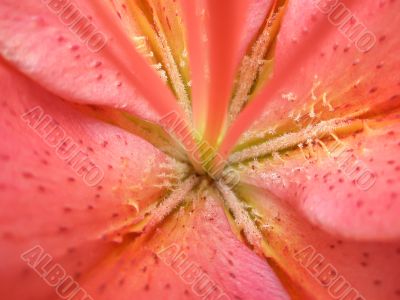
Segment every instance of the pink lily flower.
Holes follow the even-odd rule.
[[[0,296],[6,300],[163,299],[287,299],[400,300],[400,109],[400,36],[400,0],[97,0],[2,0],[0,4],[0,110],[2,118],[0,156],[1,167],[0,182]]]

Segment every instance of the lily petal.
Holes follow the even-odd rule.
[[[395,239],[400,236],[400,222],[398,216],[400,205],[399,181],[400,177],[400,162],[398,158],[400,127],[398,123],[399,114],[394,116],[397,124],[373,129],[366,127],[363,133],[353,135],[336,141],[322,142],[305,146],[274,159],[268,159],[264,162],[250,164],[251,166],[244,176],[253,184],[267,188],[274,194],[298,207],[315,224],[329,231],[351,238],[380,240]],[[382,120],[374,124],[385,123]]]
[[[253,127],[254,130],[266,129],[273,123],[278,124],[280,119],[293,120],[299,112],[301,117],[307,116],[309,123],[314,123],[320,119],[330,119],[334,117],[341,117],[362,111],[371,111],[376,107],[384,102],[396,102],[394,97],[400,93],[399,78],[396,73],[400,65],[400,60],[395,51],[400,45],[400,41],[394,28],[400,24],[400,18],[393,12],[398,9],[399,3],[393,1],[382,4],[371,1],[360,4],[349,1],[343,1],[328,14],[324,14],[319,6],[311,1],[303,10],[303,3],[292,1],[288,8],[278,40],[275,59],[277,63],[275,72],[281,74],[285,73],[288,61],[296,57],[296,69],[286,75],[282,84],[274,90],[268,90],[272,95],[259,94],[264,97],[265,105],[261,117]],[[321,39],[318,34],[311,38],[316,43],[308,52],[296,55],[292,54],[298,45],[312,33],[313,27],[322,23],[330,29],[327,35]],[[300,23],[296,17],[300,10],[305,14]],[[369,37],[373,40],[364,47],[362,42],[367,40],[362,37]],[[391,103],[393,109],[397,107]],[[314,112],[310,111],[314,105]],[[320,1],[324,3],[330,1]]]
[[[193,97],[203,97],[195,100],[194,115],[202,121],[206,124],[199,124],[200,128],[200,132],[205,132],[205,137],[213,146],[217,143],[226,120],[228,103],[230,99],[233,84],[234,74],[239,60],[241,36],[244,31],[244,26],[250,2],[248,1],[232,1],[227,6],[225,2],[207,1],[197,1],[183,6],[186,12],[186,19],[188,26],[188,33],[189,51],[191,66],[194,90]],[[206,43],[199,41],[199,33],[202,38],[208,39]],[[207,68],[204,70],[204,62],[208,63]],[[207,114],[205,115],[204,105],[206,106]],[[201,120],[204,116],[208,120]],[[198,101],[203,101],[202,106]],[[207,87],[206,91],[199,89],[203,89]],[[206,50],[205,54],[200,53]],[[200,28],[202,24],[205,28]]]
[[[151,174],[167,172],[161,163],[168,163],[165,155],[146,142],[117,128],[84,115],[72,106],[51,94],[38,85],[1,62],[1,112],[3,123],[0,132],[3,143],[0,155],[2,170],[0,177],[1,256],[9,258],[1,265],[2,295],[10,295],[9,299],[25,299],[14,295],[22,292],[15,283],[24,279],[23,274],[27,266],[21,259],[19,255],[38,244],[53,257],[62,258],[75,249],[78,254],[72,256],[74,262],[81,260],[87,255],[82,249],[97,249],[99,254],[108,251],[109,245],[102,240],[119,242],[118,229],[126,224],[138,211],[157,200],[162,190],[159,186],[161,179]],[[42,291],[43,285],[33,284],[32,289]],[[73,272],[81,272],[83,267],[73,266]],[[28,296],[31,291],[27,286],[24,293]],[[93,260],[87,259],[89,265]]]
[[[220,150],[222,154],[227,155],[243,132],[253,125],[249,133],[271,130],[284,119],[294,122],[301,117],[311,115],[328,118],[342,116],[368,109],[389,100],[399,92],[399,80],[396,75],[400,60],[395,54],[400,42],[392,25],[400,23],[399,18],[394,13],[398,8],[398,2],[393,1],[382,3],[371,2],[340,1],[340,5],[329,14],[323,12],[318,3],[339,3],[339,1],[322,1],[316,2],[311,0],[306,2],[293,1],[289,3],[278,39],[275,58],[276,65],[272,78],[239,116],[238,120],[232,125]],[[362,48],[363,34],[377,42]],[[346,18],[335,19],[336,15],[342,16],[343,11]],[[336,59],[340,54],[340,62]]]
[[[357,241],[345,239],[328,233],[320,228],[312,225],[288,203],[284,203],[265,190],[251,186],[243,186],[240,193],[259,213],[259,224],[263,231],[267,243],[266,252],[278,273],[282,275],[282,280],[289,288],[292,298],[301,299],[398,299],[400,292],[398,284],[400,256],[400,245],[398,241],[389,242],[365,241]]]
[[[113,8],[109,3],[101,1],[94,6],[90,1],[79,1],[77,5],[60,1],[39,1],[29,0],[22,3],[17,3],[13,1],[3,1],[0,6],[1,21],[0,30],[0,52],[4,58],[16,65],[20,70],[60,97],[76,102],[116,107],[157,123],[164,115],[173,111],[181,113],[172,94],[140,54],[136,52],[135,48],[122,27],[118,25],[117,16],[111,13]]]
[[[286,77],[287,82],[267,100],[264,115],[248,134],[246,143],[252,143],[258,138],[270,145],[287,134],[287,147],[271,149],[268,164],[261,163],[257,177],[257,184],[267,187],[277,195],[295,204],[315,223],[332,232],[359,239],[391,239],[400,237],[400,227],[396,213],[399,209],[398,167],[399,161],[396,154],[398,146],[396,137],[399,129],[397,112],[399,104],[398,99],[400,92],[399,79],[396,73],[400,65],[399,57],[395,54],[400,42],[391,24],[400,24],[400,19],[394,12],[399,2],[376,3],[348,4],[348,11],[377,36],[376,43],[368,52],[362,52],[337,29],[333,27],[330,35],[317,43],[319,49],[313,53],[306,53],[306,59],[299,64],[301,68]],[[300,26],[295,16],[303,5],[293,0],[288,10],[277,47],[278,72],[283,72],[281,68],[289,58],[290,46],[301,42],[300,36],[307,36],[306,28],[311,30],[312,24],[328,17],[310,3],[310,9]],[[307,127],[325,127],[323,134],[302,134]],[[290,138],[291,133],[303,139]],[[329,122],[337,123],[332,128]],[[339,54],[340,60],[335,59]]]

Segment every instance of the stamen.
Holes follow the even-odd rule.
[[[155,21],[156,25],[158,24],[157,30],[158,34],[158,41],[161,46],[163,50],[163,54],[162,59],[174,90],[178,99],[178,101],[182,106],[185,113],[189,120],[191,120],[191,110],[190,105],[189,98],[187,93],[181,76],[179,72],[178,67],[175,61],[170,48],[161,27],[160,28],[159,22]],[[159,19],[154,15],[155,20]]]
[[[151,212],[152,216],[151,220],[149,222],[146,226],[144,230],[145,232],[149,232],[156,226],[177,207],[184,201],[186,196],[188,192],[192,190],[195,185],[199,182],[199,178],[194,174],[187,179],[180,185],[163,201]]]
[[[310,125],[303,130],[296,132],[285,134],[279,137],[258,145],[252,146],[243,150],[234,153],[229,157],[229,161],[232,163],[240,162],[251,158],[263,156],[275,152],[295,146],[305,141],[311,137],[322,136],[340,128],[345,127],[349,125],[349,120],[337,119],[331,119],[333,120],[323,121],[315,125],[314,126]]]
[[[163,82],[170,85],[184,111],[188,121],[191,121],[191,112],[189,94],[187,90],[188,86],[185,86],[185,82],[188,78],[188,71],[187,60],[184,54],[186,52],[184,35],[182,31],[182,26],[176,1],[170,0],[135,0],[124,2],[117,0],[120,6],[124,5],[129,8],[124,16],[125,26],[130,34],[138,52],[148,59],[149,63],[156,71]]]
[[[172,26],[168,18],[171,14],[171,10],[176,7],[174,3],[159,1],[150,0],[149,3],[152,9],[152,18],[156,32],[156,40],[162,52],[161,59],[168,75],[173,89],[177,97],[178,102],[180,103],[186,115],[188,120],[192,120],[191,114],[191,110],[189,97],[177,63],[172,52],[173,50],[172,44],[177,41],[172,41],[173,37],[169,40],[166,33],[167,28],[164,28],[161,17],[157,13],[161,8],[164,13],[162,16],[167,19],[168,26]],[[184,55],[180,55],[179,64],[183,69],[186,65],[186,59]],[[174,19],[178,19],[178,11],[175,11]],[[182,54],[186,53],[186,48],[183,48]],[[178,28],[173,28],[170,32],[174,30],[180,31]],[[183,35],[178,37],[183,40]]]
[[[242,229],[247,240],[254,248],[258,253],[262,253],[261,248],[262,239],[262,235],[252,219],[250,217],[243,202],[239,200],[232,190],[226,185],[223,182],[219,181],[215,183],[223,197],[225,205],[231,210],[235,219],[235,222],[240,229]]]
[[[277,34],[286,3],[279,6],[278,7],[276,2],[260,35],[251,49],[251,54],[244,57],[239,72],[237,89],[231,103],[229,111],[229,122],[231,123],[238,115],[250,97],[251,91],[265,64],[266,60],[264,59],[270,49]]]

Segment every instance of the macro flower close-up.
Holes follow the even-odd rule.
[[[230,300],[400,300],[400,0],[0,0],[0,105],[1,109],[0,148],[0,298],[7,300],[127,300],[180,299]]]

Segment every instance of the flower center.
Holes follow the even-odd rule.
[[[338,112],[339,106],[329,99],[330,91],[325,90],[317,95],[321,88],[319,83],[312,87],[310,99],[304,99],[305,111],[289,113],[287,123],[276,124],[272,131],[264,132],[248,132],[233,152],[226,160],[218,155],[218,148],[224,137],[225,132],[260,89],[270,78],[274,64],[276,39],[288,0],[275,0],[259,31],[254,37],[237,69],[230,101],[224,116],[224,127],[211,134],[218,139],[208,137],[210,126],[214,125],[211,116],[206,113],[201,122],[207,124],[198,124],[195,119],[195,101],[204,105],[203,112],[216,103],[211,103],[209,86],[205,85],[201,95],[205,99],[192,99],[192,90],[191,77],[195,78],[189,67],[188,47],[183,22],[183,16],[177,0],[132,0],[121,6],[120,19],[136,47],[158,74],[162,81],[169,86],[185,115],[187,123],[182,125],[173,113],[164,120],[170,126],[163,126],[148,123],[126,113],[113,111],[106,119],[147,140],[170,157],[168,169],[174,171],[158,174],[160,181],[159,185],[167,190],[161,200],[141,212],[141,221],[137,225],[141,232],[149,232],[172,213],[194,198],[201,199],[210,194],[221,201],[233,226],[240,237],[258,252],[262,252],[263,240],[251,207],[242,199],[237,186],[240,180],[239,169],[255,160],[269,158],[282,160],[281,155],[295,150],[301,152],[306,160],[313,156],[315,146],[321,146],[329,157],[329,150],[325,143],[339,139],[340,134],[349,135],[368,128],[367,121],[373,111],[346,111]],[[175,134],[181,131],[182,127],[189,128],[190,139],[196,140],[190,148],[181,140],[186,138]],[[206,28],[200,28],[205,53],[207,48],[208,33]],[[289,92],[281,97],[292,103],[297,99],[294,93]],[[209,66],[206,65],[201,76],[210,81]],[[208,17],[201,11],[202,19]],[[207,52],[205,62],[209,60]]]

